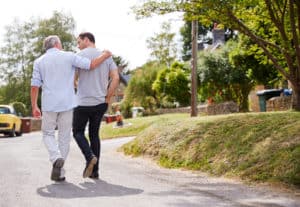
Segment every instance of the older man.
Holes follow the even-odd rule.
[[[73,109],[76,105],[76,96],[74,90],[73,84],[75,72],[75,68],[79,68],[87,70],[96,68],[99,65],[107,58],[111,56],[111,53],[107,51],[92,60],[76,55],[75,53],[62,51],[62,45],[58,36],[55,35],[49,36],[44,40],[44,47],[47,52],[34,61],[31,83],[31,94],[32,112],[34,117],[41,117],[41,112],[37,103],[39,87],[42,87],[42,126],[43,140],[47,149],[48,149],[50,160],[52,164],[51,180],[58,181],[64,181],[65,179],[63,166],[68,154],[71,134]],[[55,137],[55,128],[58,127],[58,142]]]

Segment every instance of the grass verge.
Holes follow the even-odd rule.
[[[189,114],[164,114],[166,115],[161,115],[144,117],[140,117],[129,119],[125,119],[124,122],[124,127],[115,127],[116,122],[114,122],[107,124],[105,123],[101,124],[101,128],[100,135],[101,139],[109,139],[117,137],[122,137],[135,136],[153,124],[158,123],[162,124],[170,120],[181,120],[181,119],[189,117]]]
[[[207,116],[192,118],[187,116],[179,115],[172,117],[172,115],[162,116],[156,120],[150,118],[152,121],[142,118],[138,122],[144,122],[145,129],[139,133],[136,139],[122,147],[123,151],[127,154],[136,156],[141,155],[147,155],[158,161],[162,166],[172,168],[182,167],[188,169],[205,171],[213,175],[221,176],[238,177],[244,180],[262,182],[279,183],[300,188],[300,113],[294,112],[275,112],[273,113],[258,113],[238,114],[214,116]]]

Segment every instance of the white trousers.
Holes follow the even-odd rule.
[[[49,157],[51,162],[53,163],[59,158],[63,158],[65,161],[69,152],[69,151],[71,136],[72,119],[73,115],[73,110],[68,110],[70,111],[58,112],[43,112],[42,121],[42,126],[43,140],[46,147],[49,153]],[[55,134],[55,130],[57,126],[58,132],[58,136],[56,140]],[[62,170],[62,174],[64,174],[64,170]]]

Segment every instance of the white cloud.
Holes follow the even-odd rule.
[[[77,24],[76,33],[79,33],[83,31],[88,31],[94,33],[96,40],[96,45],[100,48],[105,48],[111,50],[114,54],[122,56],[126,60],[130,62],[130,67],[133,68],[141,65],[149,59],[149,52],[146,46],[146,39],[160,30],[160,24],[164,21],[176,18],[176,21],[172,21],[172,32],[177,32],[182,23],[178,14],[150,18],[137,21],[129,8],[138,3],[138,0],[113,0],[105,1],[93,0],[83,1],[61,0],[28,0],[24,1],[20,0],[10,0],[5,3],[0,14],[1,21],[0,24],[0,41],[3,41],[4,29],[4,25],[10,25],[15,17],[17,17],[21,20],[27,20],[31,17],[47,17],[51,16],[54,10],[62,11],[73,16]]]

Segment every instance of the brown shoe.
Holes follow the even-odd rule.
[[[66,180],[66,178],[64,177],[60,177],[57,179],[53,181],[58,182],[62,182]]]
[[[92,173],[89,177],[89,178],[94,179],[99,179],[99,173],[97,172],[92,172]]]
[[[58,181],[60,179],[61,169],[62,168],[64,164],[64,160],[61,158],[59,158],[54,162],[51,174],[51,180]]]
[[[94,155],[92,158],[88,163],[86,167],[83,172],[83,178],[87,178],[87,177],[91,176],[91,175],[93,171],[94,166],[97,162],[97,159]]]

